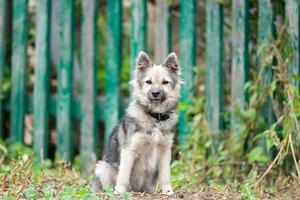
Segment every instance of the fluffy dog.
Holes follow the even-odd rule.
[[[177,105],[180,98],[180,87],[181,83],[178,59],[175,53],[171,53],[162,64],[158,65],[153,64],[145,52],[140,52],[136,60],[135,74],[134,79],[130,82],[133,87],[132,99],[126,111],[125,115],[119,123],[113,130],[110,136],[109,142],[105,149],[103,159],[96,164],[95,173],[95,181],[92,186],[95,192],[99,191],[103,185],[110,185],[114,187],[117,194],[127,191],[143,192],[154,193],[159,179],[163,194],[172,195],[173,191],[170,182],[171,147],[173,142],[173,138],[177,122],[177,115],[175,111]]]

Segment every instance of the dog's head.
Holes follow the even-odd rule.
[[[142,106],[150,111],[157,112],[164,112],[175,108],[179,100],[180,96],[180,83],[181,85],[179,62],[178,64],[178,59],[175,53],[169,54],[163,63],[159,65],[156,65],[152,63],[148,55],[144,52],[140,52],[136,60],[135,78],[131,82],[134,88],[133,93],[133,98]]]

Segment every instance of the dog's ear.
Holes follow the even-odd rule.
[[[144,51],[140,51],[136,60],[136,69],[141,70],[143,70],[151,66],[152,65],[151,61],[149,57]]]
[[[171,72],[178,74],[179,68],[178,58],[176,54],[173,52],[169,54],[163,63],[163,66],[167,67]]]

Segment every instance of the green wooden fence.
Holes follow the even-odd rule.
[[[59,1],[60,28],[59,33],[59,65],[57,69],[57,94],[51,94],[49,90],[50,72],[50,48],[51,0],[37,0],[36,27],[35,83],[33,93],[28,92],[26,72],[28,68],[26,50],[28,39],[28,0],[13,0],[12,10],[13,15],[9,16],[7,10],[8,0],[0,0],[0,95],[2,95],[3,72],[5,67],[11,67],[11,88],[10,97],[0,98],[0,137],[4,137],[3,121],[10,120],[9,141],[13,143],[24,141],[24,116],[28,113],[33,114],[34,128],[33,146],[38,159],[43,159],[49,156],[49,116],[56,116],[57,142],[57,151],[64,160],[72,160],[74,153],[74,134],[73,119],[80,120],[80,153],[83,159],[85,169],[94,157],[98,146],[98,121],[104,121],[105,128],[104,141],[108,140],[109,133],[120,117],[120,108],[126,102],[120,93],[120,74],[122,59],[122,0],[107,0],[106,53],[106,62],[105,69],[106,79],[105,96],[98,96],[96,81],[96,59],[97,55],[96,40],[96,22],[98,11],[97,0],[81,0],[81,35],[80,50],[82,76],[81,95],[76,97],[72,90],[72,78],[74,50],[74,0]],[[179,53],[183,79],[185,83],[182,88],[182,104],[189,106],[193,93],[193,69],[196,65],[197,27],[201,26],[206,29],[206,73],[205,78],[206,94],[206,117],[212,129],[217,131],[224,129],[224,56],[223,5],[217,0],[206,0],[206,26],[197,23],[197,15],[198,0],[181,0],[179,6]],[[235,125],[239,123],[233,111],[235,106],[243,107],[247,101],[245,86],[249,75],[249,0],[232,0],[231,4],[232,8],[231,34],[232,42],[232,79],[231,126],[234,133]],[[136,55],[142,50],[147,51],[147,0],[131,0],[131,65],[133,69]],[[299,2],[295,0],[285,0],[286,8],[286,16],[289,24],[288,29],[294,55],[289,67],[291,73],[299,74],[299,15]],[[270,0],[259,0],[258,41],[259,45],[271,41],[274,34],[274,11]],[[180,110],[179,130],[179,143],[184,145],[189,131],[188,121],[185,114],[187,110]],[[12,26],[13,37],[7,36],[8,20],[12,16],[13,28]],[[272,122],[272,108],[268,105],[264,114],[267,120]],[[270,82],[273,72],[269,69],[263,74],[266,84]],[[170,25],[171,18],[165,22],[169,30],[168,35],[171,39],[173,29]],[[11,56],[7,50],[8,44],[11,44]],[[9,120],[4,113],[10,112]],[[169,39],[168,46],[172,46]]]
[[[6,15],[7,5],[7,1],[0,0],[0,30],[3,30],[1,31],[0,32],[0,99],[2,95],[1,96],[2,91],[3,79],[3,72],[5,64],[6,43],[5,37],[6,35],[4,31],[6,26],[6,19],[5,21]],[[0,103],[0,137],[1,137],[5,136],[3,134],[3,102],[1,98]]]
[[[37,158],[42,159],[48,155],[48,135],[49,131],[48,116],[49,112],[48,107],[49,87],[50,65],[49,59],[50,55],[49,51],[50,47],[50,23],[48,23],[50,20],[50,0],[43,0],[38,2],[37,7],[36,36],[36,42],[37,46],[36,51],[36,65],[40,67],[35,68],[36,83],[34,88],[33,101],[33,107],[34,111],[33,115],[34,131],[34,147],[35,151],[38,155]]]

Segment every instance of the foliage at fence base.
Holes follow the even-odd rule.
[[[295,73],[291,76],[289,68],[289,62],[292,58],[292,50],[287,41],[286,24],[277,31],[278,35],[274,40],[260,46],[258,52],[259,56],[262,58],[261,69],[251,71],[250,81],[246,84],[245,89],[249,97],[249,101],[244,108],[236,107],[234,109],[235,114],[238,118],[239,122],[233,129],[217,132],[212,130],[206,122],[204,115],[204,98],[198,98],[194,100],[193,106],[188,109],[188,113],[191,123],[191,137],[183,152],[180,153],[180,159],[172,164],[174,173],[173,181],[174,185],[189,187],[205,183],[215,187],[223,187],[229,185],[242,193],[244,198],[249,199],[261,198],[266,191],[271,193],[282,189],[291,185],[299,185],[299,179],[300,173],[299,168],[300,128],[299,124],[300,110],[300,100],[299,89],[295,83],[300,79]],[[269,125],[269,121],[264,118],[264,108],[267,104],[271,105],[274,113],[274,117],[273,124]],[[270,68],[273,72],[272,81],[267,84],[263,79],[263,73]],[[226,112],[223,116],[227,116]],[[204,96],[200,94],[197,96]]]
[[[296,198],[299,193],[298,187],[300,183],[298,178],[295,174],[296,170],[290,161],[290,157],[280,157],[280,161],[273,165],[271,170],[267,172],[267,176],[260,179],[266,171],[276,155],[279,149],[274,150],[274,156],[267,156],[261,146],[257,145],[255,139],[247,137],[242,137],[243,142],[229,131],[217,132],[213,132],[205,121],[203,111],[204,99],[197,99],[189,110],[191,111],[189,114],[193,115],[191,125],[192,129],[192,133],[189,141],[183,150],[179,152],[179,159],[174,161],[172,165],[172,183],[174,187],[183,189],[190,188],[196,188],[207,185],[217,190],[236,192],[242,195],[242,199],[279,198],[284,198],[291,199]],[[254,145],[251,147],[246,145]],[[249,133],[245,131],[244,134]]]

